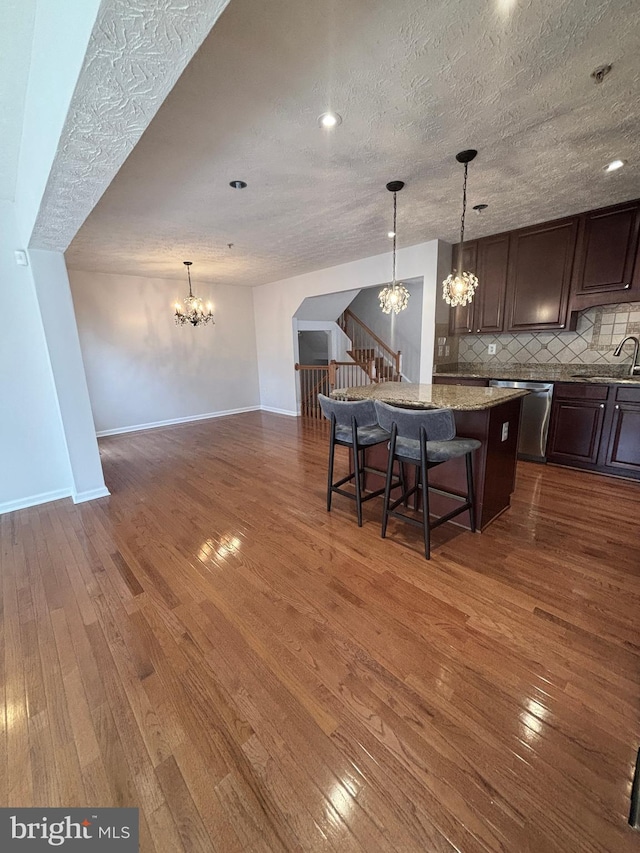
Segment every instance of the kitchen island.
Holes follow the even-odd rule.
[[[510,506],[510,496],[514,489],[521,402],[527,392],[515,389],[492,388],[387,382],[363,386],[335,389],[331,395],[334,399],[351,400],[375,399],[402,408],[423,409],[450,408],[454,413],[457,435],[478,439],[482,444],[473,457],[477,526],[481,531]],[[466,491],[465,459],[453,459],[432,469],[430,473],[430,486],[462,494]],[[432,512],[441,516],[455,507],[453,500],[435,493],[430,498]],[[367,451],[367,462],[376,467],[385,467],[386,448],[381,444]],[[467,513],[458,516],[455,523],[470,527]],[[380,481],[366,484],[372,489],[380,486]],[[373,481],[377,475],[368,475]]]

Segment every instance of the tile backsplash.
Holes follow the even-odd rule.
[[[497,365],[511,363],[552,363],[617,364],[628,362],[631,358],[633,349],[629,343],[619,358],[614,358],[613,352],[618,343],[627,335],[640,335],[640,303],[622,303],[589,309],[580,314],[575,332],[541,332],[535,333],[466,335],[459,338],[458,349],[458,362]],[[488,355],[488,344],[496,344],[496,354]]]

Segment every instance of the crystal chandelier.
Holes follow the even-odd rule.
[[[175,312],[175,323],[178,325],[184,325],[188,323],[195,327],[209,323],[215,324],[212,312],[212,306],[209,302],[205,308],[201,298],[192,294],[192,289],[190,271],[191,261],[183,261],[187,269],[189,288],[189,296],[184,299],[184,307],[177,301],[174,306]]]
[[[463,270],[463,250],[466,207],[467,181],[468,164],[475,158],[478,152],[471,149],[460,152],[456,156],[456,160],[464,165],[463,201],[458,261],[457,269],[443,281],[443,297],[446,302],[453,307],[466,305],[471,302],[478,284],[478,279],[474,273]]]
[[[388,314],[393,311],[397,314],[406,308],[410,294],[404,284],[396,282],[396,235],[397,205],[397,194],[404,186],[404,182],[400,181],[391,181],[386,186],[387,190],[393,193],[393,267],[392,282],[381,290],[379,294],[380,307],[383,313]]]

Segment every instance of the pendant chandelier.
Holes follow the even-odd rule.
[[[190,271],[191,261],[184,261],[187,271],[189,287],[189,296],[184,299],[184,307],[177,301],[174,306],[175,312],[175,323],[178,325],[190,324],[195,327],[209,323],[215,324],[212,312],[212,306],[209,302],[206,307],[206,310],[201,298],[192,294],[192,289]]]
[[[404,182],[400,181],[393,181],[386,184],[386,189],[393,193],[393,257],[392,280],[390,284],[386,286],[380,291],[379,296],[380,306],[383,313],[388,314],[393,311],[397,314],[406,308],[410,294],[404,284],[396,282],[396,235],[397,231],[396,227],[397,215],[397,194],[404,186]]]
[[[471,302],[478,284],[478,279],[474,273],[463,270],[463,252],[465,217],[466,211],[467,179],[468,165],[476,156],[478,151],[471,149],[460,152],[456,156],[456,160],[464,165],[463,202],[462,209],[460,239],[457,269],[443,281],[443,297],[446,302],[453,307],[466,305]]]

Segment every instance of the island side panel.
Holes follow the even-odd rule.
[[[510,506],[510,496],[514,489],[521,402],[520,398],[484,410],[476,411],[454,411],[457,432],[459,436],[479,439],[481,446],[473,455],[474,476],[476,503],[477,528],[482,530]],[[454,491],[462,494],[466,492],[466,472],[464,459],[455,459],[434,468],[429,471],[430,484],[435,487]],[[454,500],[432,493],[430,497],[431,511],[436,516],[443,515],[457,505]],[[471,527],[467,512],[451,521],[467,528]],[[506,440],[502,441],[502,429],[504,423],[508,424]]]

